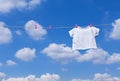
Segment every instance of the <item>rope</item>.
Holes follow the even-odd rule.
[[[53,26],[51,25],[47,27],[42,27],[45,29],[66,29],[76,27],[74,26]],[[17,28],[24,29],[24,26],[10,26],[6,25],[5,27],[13,28]],[[91,25],[96,27],[97,26],[112,26],[112,24],[100,24],[96,25]],[[37,29],[36,26],[35,24],[35,29]],[[78,24],[78,26],[79,26],[79,25]],[[83,27],[84,27],[84,26],[83,25]]]

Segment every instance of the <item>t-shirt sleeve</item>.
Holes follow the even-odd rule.
[[[98,36],[99,34],[100,29],[95,27],[93,29],[94,36]]]
[[[69,33],[70,37],[73,37],[74,33],[74,29],[70,30]]]

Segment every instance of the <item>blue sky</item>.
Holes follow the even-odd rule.
[[[0,0],[0,80],[3,81],[120,81],[120,44],[119,46],[120,40],[120,4],[119,6],[120,1],[118,0],[112,1],[114,0],[16,0]],[[99,35],[96,38],[98,49],[76,50],[72,50],[72,38],[70,37],[68,32],[77,24],[82,27],[88,26],[92,22],[93,26],[100,25],[96,27],[100,29]],[[110,24],[107,26],[101,25],[102,24]],[[58,28],[60,27],[70,27],[68,28]],[[50,24],[52,28],[49,29]]]

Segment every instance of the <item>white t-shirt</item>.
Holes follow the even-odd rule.
[[[73,40],[72,48],[73,50],[80,49],[78,50],[83,50],[91,48],[97,48],[96,44],[95,35],[96,37],[99,33],[99,29],[95,27],[91,27],[89,26],[85,28],[77,27],[79,28],[73,28],[73,29],[69,31],[70,37],[74,37],[73,38],[72,42]]]

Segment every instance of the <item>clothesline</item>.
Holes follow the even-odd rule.
[[[44,27],[42,28],[49,29],[65,29],[72,28],[78,26],[80,26],[76,24],[75,26],[57,26],[49,25],[48,27]],[[6,25],[5,27],[17,28],[24,29],[24,26],[12,26]],[[97,25],[97,27],[100,26],[112,26],[112,24],[101,24],[95,25],[89,24],[96,27]],[[35,29],[37,29],[37,25],[35,25]],[[84,26],[83,25],[83,27],[84,27]]]

